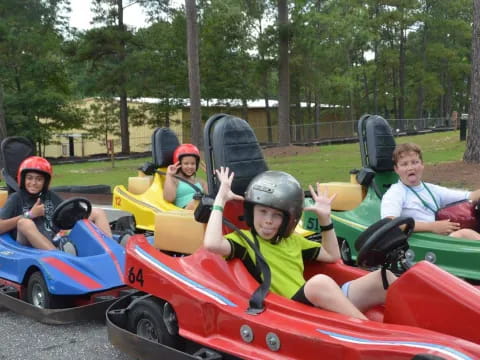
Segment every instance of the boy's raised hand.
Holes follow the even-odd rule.
[[[325,185],[322,189],[319,183],[316,183],[316,192],[310,184],[309,189],[311,193],[312,197],[315,202],[312,206],[306,207],[304,210],[312,211],[316,213],[320,221],[325,220],[327,226],[330,222],[331,204],[336,196],[336,194],[331,195],[333,196],[328,197],[328,190]]]
[[[243,200],[243,197],[232,192],[231,190],[231,186],[234,176],[234,172],[228,173],[230,172],[228,167],[221,167],[215,170],[217,177],[221,184],[217,194],[217,198],[225,202],[236,199],[237,200]]]

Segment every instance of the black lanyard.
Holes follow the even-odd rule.
[[[436,207],[436,210],[433,209],[427,202],[423,200],[415,190],[411,187],[407,185],[407,188],[414,193],[424,206],[430,210],[435,214],[439,209],[440,208],[437,203],[435,198],[428,187],[427,187],[425,183],[421,182],[421,183],[428,192],[430,195]]]

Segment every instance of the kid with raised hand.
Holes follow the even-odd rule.
[[[194,188],[187,183],[192,184],[205,193],[207,192],[207,187],[205,181],[196,177],[197,172],[200,164],[200,153],[197,147],[192,144],[182,144],[175,149],[173,156],[173,160],[174,164],[168,166],[164,185],[163,194],[165,200],[172,203],[181,208],[192,210],[196,208],[196,203],[193,198],[196,192]],[[181,177],[184,181],[178,179],[174,176]]]
[[[383,288],[380,271],[373,272],[345,284],[340,288],[333,279],[326,275],[318,274],[306,281],[303,276],[304,261],[336,262],[341,258],[337,240],[330,217],[331,205],[334,196],[329,198],[317,182],[316,190],[310,185],[310,190],[315,204],[305,209],[316,213],[322,230],[322,244],[304,238],[293,232],[302,214],[304,195],[301,186],[294,177],[284,172],[276,171],[267,171],[256,176],[250,183],[245,193],[244,204],[246,221],[251,230],[241,230],[251,241],[258,244],[259,249],[271,269],[271,291],[300,302],[361,319],[367,319],[362,312],[385,301],[386,292]],[[222,232],[222,209],[228,201],[244,199],[230,190],[235,173],[229,173],[229,169],[221,167],[216,173],[221,184],[216,196],[204,238],[204,245],[206,249],[230,259],[239,257],[256,280],[262,281],[255,265],[255,254],[249,244],[239,235],[234,232],[224,236]],[[386,272],[390,284],[397,279],[391,272]]]

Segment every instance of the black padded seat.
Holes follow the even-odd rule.
[[[18,168],[22,161],[28,157],[35,155],[35,147],[31,140],[25,137],[19,136],[6,137],[0,144],[1,158],[1,173],[7,185],[9,193],[18,191],[18,185],[16,179]]]
[[[152,157],[155,167],[165,167],[173,163],[173,154],[175,150],[180,144],[178,139],[175,133],[169,128],[158,128],[153,131],[152,137]]]
[[[232,192],[243,196],[248,185],[252,178],[268,169],[267,165],[264,159],[263,154],[255,134],[249,124],[244,120],[234,116],[223,114],[218,114],[213,116],[207,121],[204,131],[204,139],[207,168],[208,174],[213,174],[214,169],[218,169],[222,166],[230,168],[235,174],[234,180],[232,184]],[[214,197],[219,187],[218,179],[214,176],[208,176],[209,194]]]
[[[363,167],[367,167],[377,172],[393,171],[394,167],[392,155],[396,145],[394,137],[390,126],[386,120],[382,117],[377,115],[364,115],[359,121],[358,126],[358,130],[361,153]]]

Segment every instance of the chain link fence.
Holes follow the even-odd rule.
[[[320,122],[313,124],[292,124],[290,127],[291,143],[298,145],[340,142],[353,142],[358,140],[357,127],[358,121],[332,121],[330,122]],[[88,139],[78,135],[76,136],[63,136],[55,143],[46,146],[44,155],[51,158],[76,158],[108,156],[112,153],[117,154],[121,152],[121,141],[119,137],[105,141]],[[387,120],[392,128],[394,135],[423,133],[431,131],[439,131],[456,129],[457,125],[448,118],[421,118],[419,119],[391,119]],[[270,127],[252,127],[258,140],[263,146],[272,146],[278,143],[278,125]],[[133,132],[130,138],[130,149],[132,153],[148,155],[151,151],[151,134],[140,136],[135,136]],[[183,132],[183,136],[187,135],[188,130]],[[177,134],[182,143],[181,136]]]

